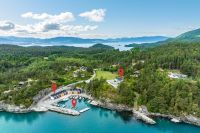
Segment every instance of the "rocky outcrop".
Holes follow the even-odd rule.
[[[0,102],[0,111],[3,111],[17,113],[26,113],[31,111],[31,109],[30,108],[26,108],[23,106],[18,106],[6,104],[2,102]]]
[[[154,120],[147,116],[143,113],[140,112],[133,109],[133,113],[136,119],[142,120],[144,122],[148,124],[152,124],[152,125],[157,123],[154,121]]]
[[[200,118],[196,117],[192,115],[180,116],[176,117],[178,116],[174,116],[169,114],[170,115],[165,114],[155,113],[150,113],[147,115],[155,117],[159,117],[164,118],[172,120],[170,121],[177,123],[177,121],[172,121],[173,120],[178,120],[178,122],[182,122],[198,126],[200,126]]]
[[[113,110],[119,111],[119,112],[123,111],[127,111],[132,112],[132,108],[124,105],[119,104],[115,104],[107,102],[102,102],[98,101],[95,103],[98,103],[97,106],[108,109]]]
[[[195,126],[200,126],[200,118],[198,118],[192,115],[187,115],[189,116],[184,116],[180,117],[180,120],[183,122],[190,124],[197,125]]]
[[[176,118],[178,118],[172,115],[163,114],[157,113],[149,113],[146,115],[154,117],[158,117],[170,119]]]
[[[0,103],[0,111],[3,111],[15,113],[26,113],[34,111],[35,112],[45,112],[49,110],[43,107],[32,106],[28,108],[25,108],[23,105],[19,106],[18,106],[7,104],[2,101]]]

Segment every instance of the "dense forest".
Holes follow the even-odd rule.
[[[149,111],[163,113],[167,114],[182,115],[190,114],[200,116],[200,82],[199,80],[200,62],[199,58],[200,54],[200,43],[171,42],[152,48],[133,48],[130,52],[126,52],[126,57],[120,59],[122,59],[119,66],[123,66],[125,70],[124,82],[119,85],[117,92],[112,92],[113,96],[112,100],[116,103],[122,103],[131,106],[137,107],[141,105],[146,105]],[[167,75],[171,72],[186,74],[188,77],[184,79],[172,79]],[[104,89],[104,92],[101,88],[96,87],[92,87],[89,84],[88,89],[95,96],[99,97],[97,92],[98,90],[101,95],[106,93]],[[98,84],[97,82],[103,82],[102,80],[100,81],[94,81],[93,85]],[[139,72],[139,75],[135,76],[135,72]]]
[[[125,82],[120,86],[124,88],[128,87],[135,92],[138,96],[137,101],[138,105],[146,105],[150,111],[155,112],[166,113],[164,114],[170,113],[176,115],[192,114],[195,115],[200,116],[200,84],[199,80],[200,62],[199,58],[200,54],[200,43],[192,43],[174,42],[170,42],[163,45],[148,49],[133,49],[132,57],[135,61],[134,65],[130,65],[129,69],[133,69],[127,73]],[[189,77],[185,79],[172,79],[168,77],[169,72],[175,72],[185,74]],[[140,71],[140,76],[131,80],[130,79],[135,70]],[[142,63],[136,63],[140,60],[145,61]]]
[[[22,104],[27,107],[32,104],[32,98],[41,90],[50,87],[52,81],[57,82],[58,85],[64,85],[75,82],[81,80],[87,79],[91,76],[93,72],[93,68],[102,67],[106,66],[114,61],[113,58],[116,55],[120,57],[125,56],[125,55],[117,50],[110,48],[107,51],[107,47],[103,45],[98,44],[90,48],[81,48],[61,46],[57,47],[23,47],[12,45],[0,45],[0,90],[1,94],[0,99],[6,101],[4,102],[18,105]],[[75,78],[73,76],[73,71],[84,65],[88,68],[86,73],[82,73],[85,77]],[[106,57],[113,52],[113,55],[108,58]]]
[[[50,86],[52,81],[56,81],[59,85],[68,84],[82,79],[86,79],[90,77],[94,69],[102,69],[107,71],[116,72],[121,65],[124,68],[125,72],[124,80],[117,89],[107,84],[106,79],[96,79],[87,84],[82,84],[86,91],[96,98],[103,100],[109,100],[114,103],[125,104],[132,107],[137,107],[141,105],[146,105],[149,111],[169,114],[179,115],[192,114],[196,116],[200,116],[200,83],[199,79],[200,73],[200,43],[169,42],[165,44],[151,48],[146,47],[140,48],[134,48],[129,51],[121,51],[99,45],[88,48],[64,47],[66,46],[52,47],[23,47],[11,45],[0,45],[0,90],[1,94],[0,99],[6,102],[18,105],[22,104],[28,107],[32,102],[32,97],[37,94],[40,90],[44,89]],[[74,78],[70,76],[74,70],[81,66],[86,66],[89,68],[84,78]],[[184,79],[172,79],[167,75],[171,72],[181,73],[189,76]],[[30,84],[20,86],[17,84],[21,81],[28,81],[30,78],[32,82]],[[13,90],[6,94],[5,92],[9,90]],[[69,70],[69,66],[73,66],[73,68]]]

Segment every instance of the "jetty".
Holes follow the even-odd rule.
[[[82,113],[87,111],[91,108],[85,108],[81,110],[78,112]]]
[[[50,107],[50,105],[48,109],[55,112],[66,114],[76,116],[80,115],[80,113],[78,111],[66,108],[61,108],[53,106]]]

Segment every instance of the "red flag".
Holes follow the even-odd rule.
[[[77,101],[76,99],[72,99],[71,103],[72,101],[72,106],[75,107],[76,107]]]
[[[52,83],[52,90],[55,94],[55,92],[57,88],[57,84],[56,83]]]
[[[118,68],[118,73],[121,78],[124,76],[124,69],[120,66],[119,70]]]

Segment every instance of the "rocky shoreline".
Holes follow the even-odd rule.
[[[4,111],[14,113],[26,113],[31,112],[31,109],[29,108],[24,108],[24,106],[18,106],[6,104],[2,102],[0,102],[0,111]]]
[[[142,110],[139,109],[138,111],[133,108],[129,107],[125,105],[119,104],[115,104],[108,102],[104,102],[96,101],[98,107],[105,108],[110,110],[114,110],[120,112],[126,111],[131,112],[133,113],[133,117],[134,117],[137,119],[141,120],[146,123],[149,124],[156,124],[156,123],[153,119],[154,117],[158,117],[167,119],[171,120],[171,121],[176,123],[181,122],[191,124],[196,126],[200,126],[200,118],[198,118],[192,115],[182,116],[177,117],[169,114],[170,115],[165,114],[155,113],[150,113],[146,110],[148,109]],[[48,109],[40,107],[34,105],[30,106],[32,107],[26,108],[22,105],[20,106],[10,105],[5,103],[1,101],[0,102],[0,111],[4,111],[14,113],[21,113],[38,112],[44,112],[48,111]],[[173,121],[173,119],[177,120],[178,121]]]
[[[149,124],[156,124],[156,122],[152,119],[155,117],[164,118],[170,120],[175,123],[179,123],[180,122],[189,124],[197,126],[200,126],[200,118],[198,118],[192,115],[182,116],[177,117],[169,114],[170,115],[165,114],[155,113],[149,113],[146,107],[145,106],[141,106],[144,108],[142,111],[141,107],[138,111],[133,108],[123,105],[117,104],[113,104],[109,102],[105,102],[95,101],[99,104],[97,106],[108,109],[113,110],[115,110],[119,112],[125,111],[132,112],[134,117],[137,119],[141,120],[146,123]]]
[[[0,104],[0,111],[3,111],[13,113],[22,113],[37,112],[45,112],[49,110],[47,109],[42,107],[32,106],[28,108],[25,108],[23,105],[19,106],[11,105],[4,103],[1,101]]]
[[[151,124],[152,125],[157,123],[152,119],[144,114],[140,112],[135,110],[134,108],[126,106],[127,105],[117,104],[119,105],[108,102],[105,102],[95,101],[97,102],[97,106],[102,107],[100,108],[105,108],[110,110],[114,110],[119,112],[128,111],[126,112],[131,112],[133,113],[133,117],[144,122],[148,124]]]
[[[200,118],[198,118],[192,115],[181,116],[177,117],[172,115],[163,114],[157,113],[148,113],[147,115],[152,117],[156,117],[168,119],[172,121],[173,123],[174,121],[172,120],[174,119],[179,121],[175,121],[176,123],[180,123],[181,122],[197,126],[200,126]]]

